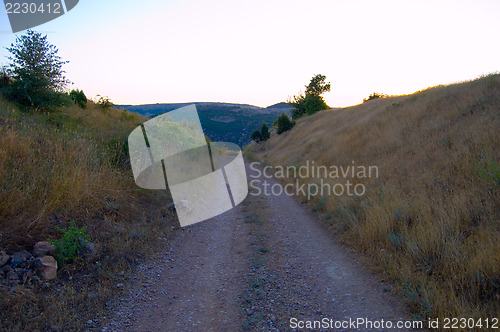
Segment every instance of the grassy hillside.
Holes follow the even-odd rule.
[[[337,166],[361,165],[378,167],[379,177],[369,179],[358,176],[341,179],[323,179],[331,185],[348,181],[365,185],[366,193],[362,196],[316,196],[308,202],[340,238],[361,253],[369,264],[387,280],[394,282],[395,290],[406,299],[417,317],[463,317],[488,318],[497,317],[500,312],[500,89],[500,75],[491,75],[473,81],[445,86],[438,86],[410,95],[378,99],[348,108],[321,112],[299,120],[292,130],[281,135],[274,135],[268,142],[250,147],[249,156],[273,165],[299,167],[313,161],[316,165]],[[319,183],[321,179],[309,176],[298,183]],[[295,183],[293,178],[283,181]]]
[[[56,227],[65,229],[73,219],[78,227],[86,226],[90,239],[95,246],[95,254],[83,260],[79,259],[59,267],[57,280],[45,283],[28,276],[19,282],[0,277],[0,325],[2,329],[17,330],[82,330],[88,318],[94,319],[104,312],[107,300],[119,290],[115,285],[125,278],[141,258],[154,249],[155,242],[169,232],[175,224],[173,216],[168,215],[166,207],[170,201],[165,192],[153,192],[141,190],[135,185],[129,163],[126,141],[130,131],[146,119],[136,114],[113,109],[106,109],[89,102],[86,110],[75,106],[50,114],[22,112],[14,105],[0,99],[0,249],[10,254],[23,249],[31,252],[34,242],[60,238],[62,234]]]
[[[232,142],[241,146],[247,145],[250,141],[250,135],[256,129],[260,129],[264,121],[269,127],[277,118],[283,112],[290,113],[290,106],[285,103],[281,103],[273,105],[267,108],[261,108],[256,106],[240,104],[216,103],[183,103],[181,104],[159,104],[137,105],[123,105],[122,107],[130,111],[138,113],[144,116],[151,117],[185,106],[196,104],[200,120],[205,133],[212,141],[227,142]]]

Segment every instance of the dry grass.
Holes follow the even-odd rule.
[[[348,179],[355,183],[364,183],[367,192],[363,197],[329,196],[319,209],[331,228],[348,244],[364,255],[367,263],[389,280],[393,280],[397,291],[406,298],[416,317],[466,317],[487,318],[498,317],[500,313],[500,237],[499,229],[500,213],[499,187],[500,183],[500,75],[496,74],[465,83],[435,87],[410,95],[378,99],[348,108],[322,112],[299,120],[294,129],[279,136],[273,136],[268,142],[250,148],[251,153],[258,159],[273,165],[305,165],[307,160],[323,165],[346,166],[350,165],[379,166],[379,179]],[[319,179],[307,178],[300,183],[313,183]],[[316,197],[309,203],[317,207],[320,198]],[[338,179],[326,179],[332,186]]]
[[[127,112],[111,109],[105,110],[91,103],[84,109],[70,107],[59,113],[45,114],[32,114],[19,111],[16,106],[0,99],[0,249],[11,253],[21,249],[31,250],[36,241],[58,238],[61,234],[56,231],[56,226],[65,228],[71,220],[76,220],[78,226],[87,226],[89,235],[96,248],[96,255],[86,261],[63,266],[56,281],[45,285],[28,281],[14,288],[0,288],[1,327],[10,330],[67,330],[82,329],[86,321],[104,313],[106,302],[117,292],[116,283],[124,279],[138,262],[152,253],[159,237],[165,238],[175,225],[174,218],[167,213],[166,207],[169,201],[168,193],[144,191],[136,187],[131,172],[125,145],[129,132],[145,119]]]

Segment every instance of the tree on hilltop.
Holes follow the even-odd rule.
[[[7,69],[8,74],[12,79],[12,83],[2,91],[8,98],[22,105],[28,106],[36,110],[50,110],[67,102],[67,95],[65,99],[61,93],[68,82],[63,74],[62,66],[68,62],[62,60],[58,53],[58,48],[49,43],[46,36],[29,29],[26,34],[16,38],[16,42],[10,45],[12,46],[7,48],[11,55],[7,57],[11,62]]]
[[[331,84],[328,82],[326,82],[326,76],[319,74],[311,78],[310,83],[306,87],[305,95],[301,94],[293,97],[293,100],[290,99],[287,101],[295,107],[292,111],[292,117],[294,120],[299,118],[305,115],[310,115],[317,112],[321,110],[328,109],[329,107],[323,99],[322,94],[329,92],[331,88]]]
[[[306,95],[314,95],[319,96],[327,92],[329,92],[331,88],[331,84],[328,82],[326,82],[326,76],[324,75],[318,74],[313,77],[310,82],[306,87]]]

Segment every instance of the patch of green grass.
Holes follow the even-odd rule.
[[[348,230],[348,226],[346,222],[341,222],[337,227],[337,232],[339,233],[343,233],[347,231]]]
[[[408,282],[403,283],[402,296],[409,301],[417,304],[421,311],[416,314],[415,319],[421,320],[425,319],[431,315],[431,305],[428,298],[427,291],[425,286],[425,282],[418,282],[416,283]]]
[[[266,257],[262,256],[258,257],[254,257],[254,259],[252,261],[252,267],[253,269],[257,269],[266,263],[267,260]]]
[[[244,157],[250,162],[252,162],[256,161],[256,158],[254,153],[248,151],[244,153]]]
[[[477,167],[478,171],[481,176],[489,181],[492,181],[496,186],[500,185],[500,166],[494,160],[487,158],[485,158],[483,164]]]
[[[386,235],[387,238],[392,245],[398,249],[399,249],[402,247],[403,243],[403,236],[399,233],[392,233]]]
[[[317,212],[323,211],[325,208],[326,203],[326,199],[325,197],[321,197],[319,201],[317,206],[313,207],[312,210],[312,211]]]
[[[247,331],[251,329],[252,329],[252,327],[249,322],[246,322],[242,324],[242,326],[243,330]]]
[[[438,145],[445,147],[450,147],[451,145],[450,139],[448,137],[444,137],[438,140],[437,141]]]
[[[137,228],[133,228],[129,230],[129,235],[130,239],[138,239],[146,237],[146,236],[148,233],[149,229],[146,227],[139,227]]]
[[[256,215],[255,214],[251,214],[244,217],[244,222],[247,223],[253,223],[257,221],[258,219]]]
[[[344,221],[348,219],[349,217],[349,216],[344,207],[338,207],[335,209],[335,213],[339,220]]]
[[[258,251],[259,252],[262,254],[265,254],[269,252],[269,250],[262,247],[263,248],[259,248]]]
[[[56,248],[56,257],[57,263],[61,265],[67,262],[70,262],[75,260],[83,255],[87,244],[90,243],[90,239],[87,233],[87,228],[86,226],[79,228],[76,225],[76,221],[72,221],[69,226],[65,229],[59,227],[55,227],[58,231],[63,233],[63,235],[60,239],[56,240],[50,240],[49,242],[53,244]]]

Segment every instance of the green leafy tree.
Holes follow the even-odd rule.
[[[252,140],[258,143],[261,141],[261,134],[259,130],[254,130],[251,135],[251,140]]]
[[[72,90],[69,95],[74,102],[76,104],[81,108],[86,108],[87,99],[83,91],[81,90],[75,89],[77,90]]]
[[[301,94],[293,97],[293,100],[288,100],[288,103],[292,104],[295,107],[292,111],[292,117],[294,120],[299,118],[305,115],[310,115],[322,110],[329,108],[321,95],[331,90],[331,84],[328,82],[326,82],[326,76],[319,74],[313,77],[310,82],[306,87],[305,95]]]
[[[50,110],[68,102],[67,95],[61,93],[64,87],[68,82],[64,76],[62,66],[68,61],[62,61],[60,56],[57,55],[58,49],[47,41],[47,36],[28,29],[26,34],[16,38],[16,42],[10,45],[12,46],[7,48],[11,55],[7,57],[11,62],[7,70],[13,81],[3,92],[10,99],[22,105],[28,106],[36,110]]]
[[[314,95],[319,96],[325,93],[330,91],[332,85],[328,82],[326,82],[326,76],[324,75],[318,74],[313,77],[310,82],[308,86],[306,86],[306,95]]]
[[[280,134],[291,129],[295,125],[295,121],[291,120],[290,120],[289,116],[284,113],[282,113],[278,118],[276,122],[276,130],[278,134]]]
[[[265,122],[264,121],[260,131],[261,140],[264,141],[268,140],[270,138],[270,134],[269,129]]]

